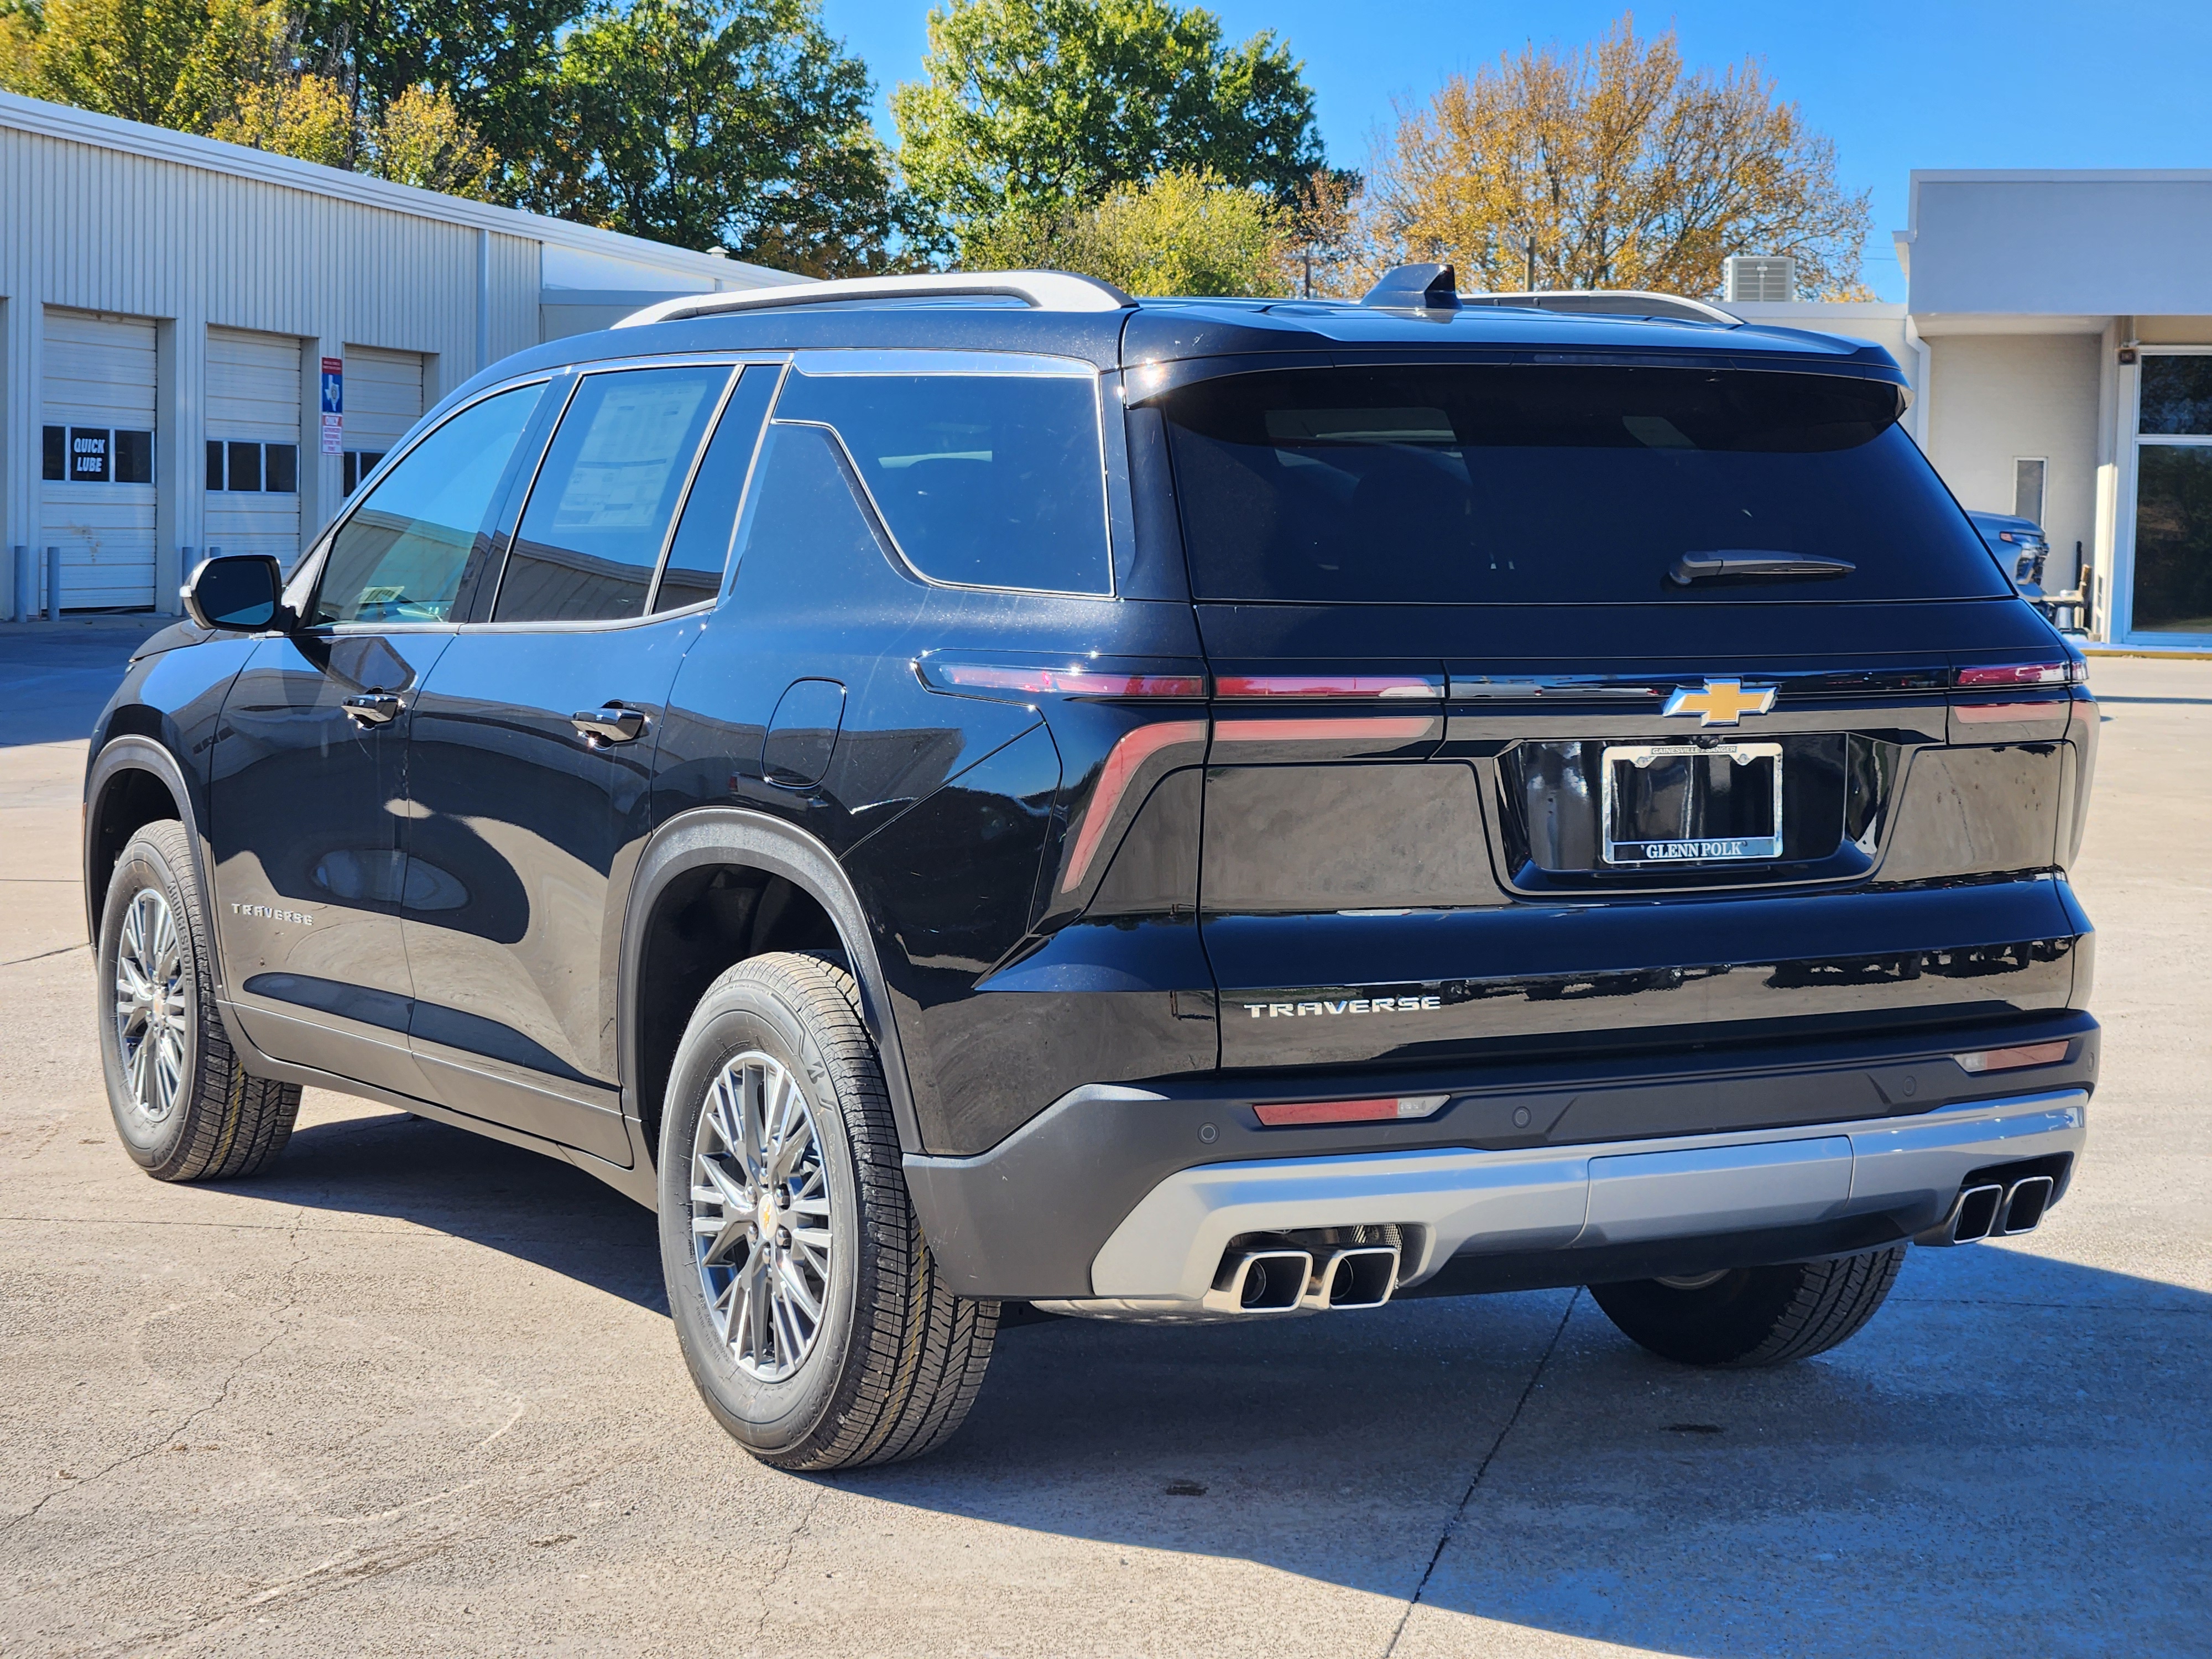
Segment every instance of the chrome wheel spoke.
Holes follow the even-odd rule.
[[[766,1382],[787,1379],[805,1361],[822,1325],[832,1282],[835,1231],[818,1130],[804,1085],[780,1061],[757,1050],[729,1060],[708,1090],[694,1139],[690,1224],[701,1283],[716,1331],[741,1370]]]
[[[183,942],[173,910],[160,890],[147,887],[131,896],[119,931],[115,959],[113,1016],[124,1079],[138,1109],[156,1121],[167,1117],[183,1094],[188,1024]]]

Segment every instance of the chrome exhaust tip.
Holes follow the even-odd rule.
[[[1971,1187],[1962,1191],[1948,1226],[1949,1243],[1959,1243],[1979,1241],[1990,1236],[1999,1218],[2004,1194],[2003,1187],[1993,1183]]]
[[[2026,1177],[2013,1184],[2007,1194],[1997,1231],[2007,1237],[2026,1234],[2037,1227],[2048,1207],[2056,1188],[2053,1177],[2040,1175]]]
[[[1291,1249],[1269,1249],[1236,1252],[1225,1257],[1212,1287],[1202,1298],[1203,1308],[1217,1313],[1256,1315],[1294,1312],[1300,1309],[1314,1272],[1314,1258],[1310,1251]]]
[[[1400,1263],[1400,1249],[1395,1245],[1351,1247],[1332,1249],[1322,1261],[1306,1291],[1304,1304],[1314,1310],[1343,1310],[1376,1308],[1387,1304],[1395,1291]]]

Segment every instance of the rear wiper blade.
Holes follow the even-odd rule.
[[[1701,580],[1733,578],[1759,580],[1799,580],[1838,577],[1854,572],[1854,563],[1837,559],[1767,550],[1718,550],[1685,553],[1676,559],[1668,571],[1668,580],[1683,587]]]

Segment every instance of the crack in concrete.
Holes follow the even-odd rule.
[[[87,1476],[52,1490],[25,1511],[0,1524],[0,1540],[37,1516],[55,1498],[93,1486],[117,1471],[164,1451],[204,1418],[222,1406],[245,1370],[295,1328],[286,1317],[298,1308],[297,1273],[304,1263],[304,1252],[298,1249],[298,1228],[294,1227],[295,1257],[285,1273],[286,1302],[273,1316],[280,1327],[264,1342],[232,1364],[214,1398],[192,1411],[151,1443],[113,1461]]]
[[[785,1541],[782,1553],[763,1583],[760,1589],[761,1610],[755,1625],[750,1650],[759,1651],[772,1613],[769,1596],[790,1565],[799,1541],[805,1534],[828,1487],[817,1482],[810,1499]]]
[[[21,964],[45,959],[53,957],[90,948],[86,942],[78,943],[0,963],[0,968]]]
[[[1577,1288],[1571,1296],[1559,1321],[1509,1416],[1473,1474],[1457,1505],[1443,1526],[1431,1558],[1383,1651],[1382,1659],[1391,1659],[1443,1555],[1459,1529],[1469,1507],[1491,1465],[1519,1420],[1559,1346],[1581,1292]]]
[[[326,1559],[303,1572],[260,1589],[231,1605],[160,1631],[137,1633],[98,1650],[78,1649],[79,1653],[143,1653],[154,1645],[177,1641],[210,1630],[227,1620],[250,1614],[266,1614],[383,1577],[482,1538],[494,1528],[586,1486],[623,1464],[637,1447],[633,1443],[615,1458],[524,1493],[507,1503],[492,1504],[474,1517],[456,1520],[428,1534],[400,1539],[380,1547],[366,1547]],[[459,1494],[463,1488],[434,1496],[425,1503]]]

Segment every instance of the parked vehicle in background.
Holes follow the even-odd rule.
[[[2044,531],[2033,520],[2017,515],[1969,510],[1967,515],[1984,541],[2023,594],[2033,601],[2041,599],[2049,547]]]
[[[346,1090],[567,1159],[656,1208],[676,1333],[708,1408],[761,1457],[817,1470],[915,1455],[953,1433],[977,1392],[1006,1302],[1070,1316],[1170,1322],[1342,1315],[1401,1297],[1580,1285],[1631,1338],[1687,1364],[1769,1365],[1830,1348],[1874,1316],[1907,1250],[2029,1231],[2068,1185],[2098,1070],[2090,925],[2070,890],[2099,731],[2081,659],[2021,598],[1899,424],[1908,390],[1879,348],[1709,318],[1460,306],[1448,267],[1407,267],[1360,303],[1146,300],[1065,274],[902,277],[671,299],[617,329],[523,352],[462,386],[375,468],[287,585],[269,560],[210,560],[187,589],[193,621],[148,642],[97,728],[87,782],[85,859],[110,1101],[131,1155],[165,1180],[247,1175],[278,1155],[305,1083]]]

